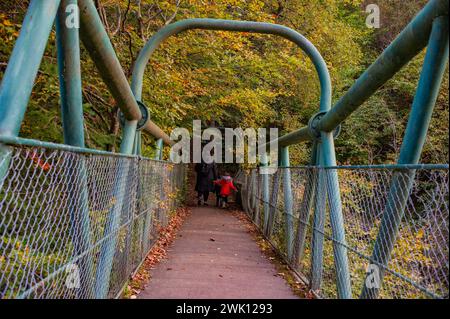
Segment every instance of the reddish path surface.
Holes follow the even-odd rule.
[[[185,222],[168,254],[168,258],[157,265],[155,269],[151,271],[152,278],[147,286],[137,298],[178,298],[185,299],[208,298],[297,298],[283,278],[276,276],[277,272],[274,265],[265,257],[244,226],[238,219],[225,211],[209,207],[193,208],[192,214]]]

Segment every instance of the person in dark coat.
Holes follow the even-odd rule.
[[[218,177],[217,167],[215,163],[206,164],[202,159],[202,163],[197,163],[195,166],[195,170],[197,174],[196,178],[196,182],[195,189],[198,194],[198,205],[207,205],[207,202],[210,192],[214,192],[215,188],[214,186],[214,182]]]

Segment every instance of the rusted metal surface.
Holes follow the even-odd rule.
[[[185,222],[174,244],[168,252],[168,258],[160,263],[151,272],[152,279],[144,291],[138,297],[142,299],[169,298],[193,299],[202,298],[208,299],[222,298],[226,299],[235,298],[274,298],[278,299],[291,298],[297,298],[283,278],[278,276],[275,267],[263,254],[246,229],[243,223],[226,211],[210,207],[198,207],[193,209],[192,215]]]

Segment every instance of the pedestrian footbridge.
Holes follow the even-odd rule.
[[[448,60],[448,0],[431,0],[337,102],[332,106],[332,87],[326,63],[312,43],[298,32],[284,26],[258,22],[209,19],[187,19],[165,26],[148,41],[136,60],[130,85],[124,73],[92,0],[32,0],[0,86],[0,298],[114,298],[120,296],[130,277],[139,267],[159,236],[159,230],[184,202],[187,166],[162,160],[161,149],[174,143],[150,118],[151,110],[146,107],[141,95],[145,68],[153,53],[164,40],[182,32],[199,29],[270,34],[280,36],[296,44],[315,66],[320,84],[318,111],[306,126],[277,139],[281,163],[273,173],[267,174],[270,163],[263,156],[259,168],[241,170],[236,179],[239,184],[243,211],[314,296],[326,298],[449,298],[449,254],[448,164],[424,164],[420,159],[437,95]],[[274,266],[264,257],[236,218],[216,209],[196,208],[187,220],[166,261],[158,266],[148,287],[139,298],[198,297],[295,298],[281,277],[273,276]],[[334,143],[345,120],[425,47],[426,55],[397,162],[391,165],[339,166],[336,162]],[[64,144],[20,138],[19,133],[46,44],[56,17],[61,104]],[[80,38],[121,110],[122,136],[120,153],[113,153],[85,147],[80,68]],[[290,166],[289,146],[305,142],[312,146],[310,163],[305,166]],[[158,153],[154,159],[141,157],[141,136],[144,132],[157,138]],[[65,6],[75,3],[80,7],[80,31],[65,27]]]

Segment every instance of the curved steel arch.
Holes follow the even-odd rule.
[[[294,43],[302,49],[309,57],[312,61],[318,74],[321,89],[320,106],[320,111],[328,111],[331,107],[331,82],[329,73],[325,62],[319,52],[311,42],[298,32],[290,28],[277,24],[246,21],[240,21],[217,19],[188,19],[179,21],[164,27],[151,37],[141,51],[134,65],[133,71],[131,88],[137,100],[141,100],[142,94],[143,79],[146,66],[153,53],[163,41],[172,36],[188,30],[198,29],[207,30],[260,33],[278,35]]]

